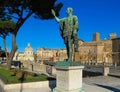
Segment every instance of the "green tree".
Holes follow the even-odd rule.
[[[11,32],[12,36],[12,46],[8,59],[8,69],[12,68],[11,67],[11,62],[17,49],[18,49],[16,42],[16,37],[18,32],[20,28],[30,16],[34,15],[35,18],[45,19],[49,19],[53,18],[52,14],[51,13],[51,9],[54,9],[57,15],[59,15],[59,12],[62,6],[62,3],[57,4],[57,5],[55,4],[56,0],[0,0],[0,19],[3,20],[10,19],[16,22],[16,24],[15,29]]]
[[[13,32],[15,28],[16,23],[12,21],[8,20],[1,20],[0,23],[0,36],[3,40],[5,53],[6,55],[7,65],[8,63],[8,59],[9,55],[7,49],[6,42],[6,38],[8,35],[8,34]]]

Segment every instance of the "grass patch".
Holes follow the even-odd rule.
[[[5,84],[10,84],[19,83],[23,82],[22,83],[30,82],[43,81],[44,81],[48,80],[48,76],[37,74],[29,72],[28,72],[21,70],[17,69],[7,70],[3,68],[0,68],[0,79],[2,79],[3,80]]]

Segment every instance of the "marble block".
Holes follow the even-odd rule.
[[[57,83],[56,88],[52,91],[55,92],[83,92],[81,91],[82,89],[82,71],[84,67],[85,66],[56,66],[57,74]]]

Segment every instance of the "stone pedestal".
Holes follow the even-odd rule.
[[[108,76],[109,72],[109,67],[104,67],[103,70],[103,74],[104,76]]]
[[[56,73],[57,71],[57,83],[56,88],[52,91],[55,92],[83,92],[82,89],[83,91],[82,86],[82,71],[84,67],[85,66],[56,66],[56,71],[57,69]]]

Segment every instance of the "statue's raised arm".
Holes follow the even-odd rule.
[[[55,11],[52,9],[51,8],[51,12],[54,17],[58,23],[59,21],[60,23],[60,20],[56,15]]]

